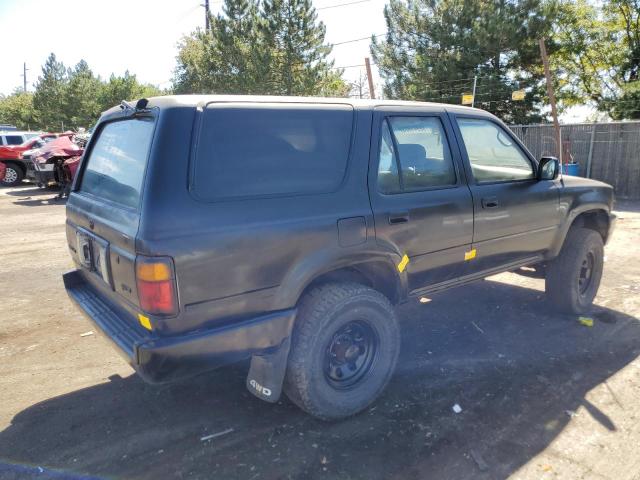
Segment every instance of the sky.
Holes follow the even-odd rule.
[[[174,68],[178,42],[183,36],[204,25],[203,0],[0,0],[0,31],[3,39],[2,58],[0,65],[0,93],[9,94],[17,87],[22,87],[23,62],[27,63],[28,90],[32,90],[46,58],[52,51],[67,66],[72,66],[85,59],[94,73],[108,79],[111,73],[122,74],[127,70],[136,74],[139,80],[164,87],[170,86]],[[323,8],[356,0],[313,0],[320,20],[324,22],[327,30],[326,41],[332,44],[386,32],[383,14],[384,0],[371,0],[335,8]],[[364,64],[364,57],[369,55],[369,40],[334,46],[332,56],[337,67]],[[345,68],[344,78],[350,81],[358,79],[359,72],[364,76],[364,67]],[[220,10],[222,2],[211,0],[211,9],[214,14]],[[374,75],[377,90],[381,85],[376,71]]]
[[[0,0],[0,30],[3,39],[2,58],[0,62],[0,93],[8,94],[23,84],[23,61],[27,64],[27,88],[32,91],[46,59],[52,51],[68,68],[85,59],[95,74],[107,79],[112,73],[121,75],[127,70],[135,74],[141,82],[150,83],[165,88],[171,85],[178,43],[183,36],[204,25],[203,0]],[[332,56],[336,67],[346,67],[343,77],[348,81],[365,80],[364,58],[370,55],[368,38],[373,34],[384,34],[386,30],[383,11],[386,0],[313,0],[319,18],[326,26],[326,42],[334,45]],[[561,115],[561,122],[582,122],[593,111],[586,107],[576,107]],[[379,95],[382,85],[375,64],[372,65],[375,90]],[[211,0],[211,9],[214,14],[220,10],[222,1]],[[343,42],[366,37],[367,40],[339,44]],[[328,7],[352,2],[356,3],[332,8]]]

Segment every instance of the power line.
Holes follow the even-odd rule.
[[[386,33],[381,33],[379,34],[374,34],[370,36],[349,40],[333,43],[332,46],[342,45],[345,44],[352,43],[360,41],[372,39],[370,38],[374,37],[378,37],[384,35],[386,35]]]
[[[363,3],[369,2],[372,0],[357,0],[355,1],[338,4],[322,7],[316,7],[316,10],[322,10],[329,9],[346,6]]]

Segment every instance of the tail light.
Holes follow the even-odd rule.
[[[176,314],[178,310],[177,305],[176,284],[172,259],[169,257],[152,257],[136,256],[136,277],[139,300],[141,309],[150,314],[172,315]]]

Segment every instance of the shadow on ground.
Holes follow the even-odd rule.
[[[19,187],[15,187],[10,190],[1,192],[12,197],[17,197],[13,204],[21,206],[38,206],[52,204],[62,204],[66,202],[66,199],[58,198],[59,193],[59,189],[55,188],[42,188],[32,185],[23,185]]]
[[[558,316],[547,309],[542,292],[492,281],[485,281],[437,295],[427,304],[412,303],[398,308],[403,324],[403,351],[396,376],[382,397],[365,413],[339,423],[323,423],[306,416],[285,400],[273,406],[253,398],[244,388],[245,365],[239,365],[169,386],[155,387],[146,385],[135,376],[111,378],[108,382],[39,403],[19,413],[0,435],[0,457],[9,462],[44,466],[62,471],[105,477],[148,478],[321,478],[406,479],[433,478],[504,479],[550,444],[570,420],[570,414],[581,406],[599,423],[614,433],[617,427],[605,412],[585,400],[585,394],[640,355],[640,322],[635,318],[611,310],[601,309],[594,311],[595,327],[582,326],[574,318]],[[208,441],[201,441],[202,436],[230,429],[234,431]],[[462,406],[460,415],[451,411],[454,404]]]

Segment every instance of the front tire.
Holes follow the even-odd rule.
[[[377,291],[363,285],[352,283],[335,283],[318,287],[305,294],[300,303],[295,326],[284,385],[284,391],[291,400],[302,409],[315,417],[325,420],[336,420],[356,414],[371,404],[385,388],[393,374],[400,349],[400,337],[397,319],[392,306],[387,298]]]
[[[4,179],[0,180],[0,183],[2,186],[9,187],[15,186],[21,183],[24,177],[22,169],[13,163],[5,163],[6,167],[6,171]]]
[[[603,240],[599,233],[593,230],[579,227],[570,228],[559,255],[548,265],[545,287],[546,293],[551,303],[561,312],[571,314],[584,314],[590,309],[597,293],[603,272],[604,250]]]

